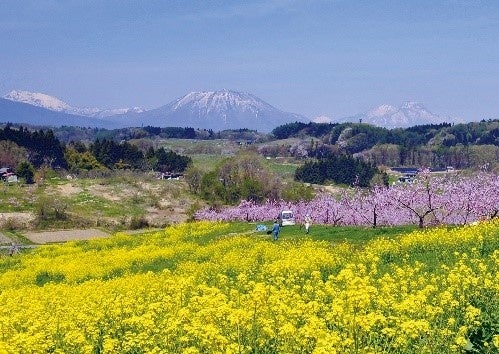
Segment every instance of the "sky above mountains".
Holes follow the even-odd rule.
[[[224,88],[250,92],[280,109],[312,117],[323,115],[339,118],[366,111],[383,103],[399,106],[403,101],[421,101],[437,114],[471,120],[499,118],[499,45],[499,1],[380,1],[320,0],[216,1],[160,0],[142,1],[107,0],[102,1],[4,0],[0,2],[0,97],[13,89],[47,93],[77,106],[104,107],[108,108],[138,106],[149,108],[159,107],[191,91],[218,90]]]

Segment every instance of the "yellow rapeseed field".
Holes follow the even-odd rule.
[[[0,259],[0,353],[430,353],[499,352],[499,220],[456,228],[439,228],[415,232],[393,239],[378,239],[356,247],[347,243],[335,244],[323,241],[299,240],[272,242],[266,237],[251,235],[228,235],[229,224],[204,222],[182,224],[151,235],[116,235],[111,238],[40,247],[33,252]]]

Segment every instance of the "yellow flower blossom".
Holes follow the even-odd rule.
[[[40,247],[15,259],[0,258],[0,354],[25,352],[84,353],[94,352],[205,353],[297,352],[318,353],[460,352],[472,345],[469,339],[472,333],[479,333],[488,313],[499,313],[499,221],[494,220],[467,227],[439,228],[413,232],[393,239],[380,238],[357,248],[345,243],[339,245],[307,239],[274,243],[249,235],[229,235],[230,224],[205,222],[180,224],[152,234],[132,236],[120,233],[111,238]],[[484,337],[480,345],[491,350],[499,349],[499,335]]]

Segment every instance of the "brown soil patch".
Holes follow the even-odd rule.
[[[87,229],[83,230],[79,229],[73,230],[54,231],[38,232],[29,232],[24,235],[34,243],[42,244],[56,242],[64,242],[78,240],[86,240],[96,238],[102,238],[107,237],[110,235],[100,230],[94,229]]]
[[[118,192],[114,191],[112,187],[103,185],[96,184],[89,187],[88,190],[94,195],[105,198],[105,199],[113,201],[119,201],[123,199],[123,197],[121,194],[125,192],[125,190],[122,190],[121,193],[116,193]]]
[[[180,208],[175,208],[171,207],[167,209],[159,209],[151,207],[152,208],[148,208],[145,217],[149,224],[153,226],[160,227],[171,224],[183,222],[187,220],[187,216],[184,209]]]
[[[63,184],[65,185],[61,185],[57,186],[57,188],[58,192],[64,196],[69,196],[77,194],[83,191],[82,188],[74,186],[75,185],[69,184]]]
[[[320,186],[320,190],[321,189],[325,191],[332,194],[336,194],[340,193],[343,189],[340,187],[328,185],[323,185],[325,186]]]

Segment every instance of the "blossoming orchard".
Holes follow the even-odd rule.
[[[243,200],[237,207],[231,207],[220,210],[207,208],[198,212],[195,217],[200,220],[209,220],[228,221],[232,220],[263,221],[273,219],[283,210],[292,210],[299,221],[303,221],[306,214],[310,215],[314,223],[330,225],[388,226],[393,225],[415,224],[421,227],[428,225],[450,224],[461,225],[498,216],[499,208],[499,178],[497,174],[483,173],[469,177],[449,176],[434,176],[424,171],[414,183],[399,184],[388,187],[377,186],[368,191],[361,189],[351,188],[337,195],[322,194],[309,202],[288,203],[280,201],[268,201],[262,205]]]

